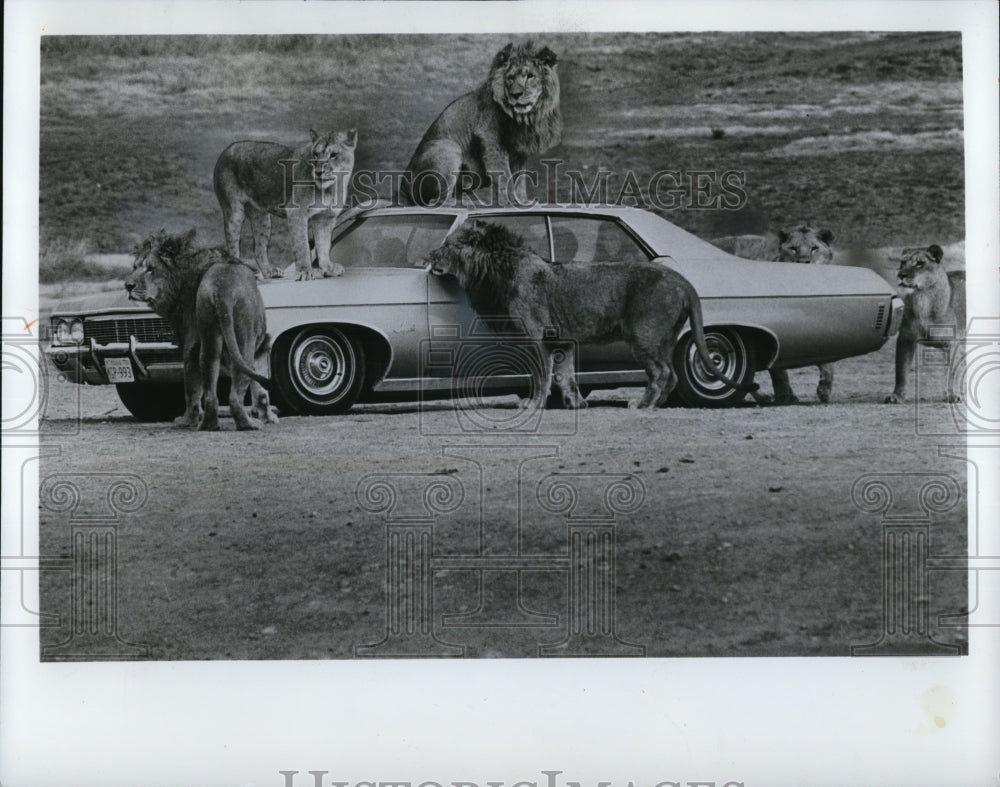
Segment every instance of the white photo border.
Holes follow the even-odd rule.
[[[37,630],[1,628],[0,780],[9,785],[276,785],[313,786],[311,771],[327,771],[321,783],[364,781],[528,783],[571,782],[652,787],[663,782],[762,785],[996,784],[1000,773],[995,741],[1000,740],[1000,629],[970,629],[970,656],[953,659],[756,658],[730,659],[382,661],[40,664]],[[998,315],[998,186],[997,4],[990,2],[818,2],[582,3],[228,2],[11,2],[5,4],[3,316],[37,316],[38,205],[39,35],[44,34],[591,32],[606,30],[958,30],[963,36],[967,237],[970,314]],[[921,699],[933,687],[945,687],[956,699],[955,713],[944,730],[928,723]],[[4,495],[2,528],[20,527],[21,504]],[[980,490],[979,513],[995,519],[998,510],[996,488]]]

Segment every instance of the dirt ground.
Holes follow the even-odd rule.
[[[875,497],[851,494],[857,479],[879,473],[894,498],[892,513],[925,516],[916,500],[922,472],[949,475],[962,493],[957,506],[929,518],[929,555],[935,557],[966,554],[965,461],[940,454],[940,445],[961,451],[961,438],[953,434],[953,406],[942,403],[943,375],[933,369],[919,380],[929,399],[918,406],[880,404],[891,385],[892,343],[877,353],[838,363],[833,400],[825,406],[815,401],[815,369],[791,373],[801,405],[707,410],[671,408],[649,413],[626,408],[636,389],[594,393],[585,412],[547,411],[536,434],[510,430],[520,416],[513,397],[491,400],[473,411],[445,402],[361,406],[338,418],[289,417],[262,432],[203,433],[134,421],[109,387],[86,388],[51,379],[41,442],[53,450],[42,459],[41,553],[52,558],[41,582],[43,612],[61,615],[60,625],[42,630],[42,645],[51,660],[81,655],[90,640],[69,634],[88,614],[72,604],[74,544],[90,515],[105,516],[115,482],[129,475],[140,500],[125,501],[114,530],[117,586],[107,597],[118,640],[104,657],[164,659],[316,659],[399,653],[480,657],[595,654],[664,656],[849,655],[852,647],[877,642],[893,619],[883,615],[883,531]],[[929,631],[906,623],[907,642],[968,645],[963,629],[940,625],[939,617],[967,609],[966,572],[931,570],[914,596],[929,609]],[[613,532],[613,562],[568,552],[568,534],[575,526]],[[430,534],[407,552],[391,551],[387,525]],[[47,485],[64,479],[82,495],[71,511]],[[416,603],[416,618],[395,617],[393,599]],[[475,559],[514,554],[533,557],[500,565]],[[363,650],[386,639],[382,650]]]

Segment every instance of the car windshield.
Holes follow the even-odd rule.
[[[455,219],[454,215],[442,214],[424,215],[409,214],[396,216],[379,216],[361,217],[350,223],[333,238],[330,256],[331,261],[346,267],[389,267],[398,268],[423,266],[426,254],[441,244],[445,238]]]

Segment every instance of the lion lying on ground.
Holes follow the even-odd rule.
[[[903,250],[897,276],[904,303],[904,316],[897,338],[895,362],[895,387],[893,393],[885,399],[885,403],[900,403],[906,401],[909,369],[914,357],[917,342],[949,351],[947,391],[945,401],[955,403],[960,402],[963,397],[954,388],[954,375],[951,371],[951,353],[962,348],[960,342],[965,333],[966,319],[965,271],[946,272],[942,266],[943,252],[940,246],[932,245],[925,248],[908,248]]]
[[[281,271],[270,264],[268,253],[272,214],[291,221],[294,258],[299,280],[313,277],[312,261],[316,260],[324,276],[339,276],[343,271],[342,266],[330,263],[329,255],[331,232],[336,219],[346,206],[347,190],[353,169],[357,132],[352,129],[321,136],[312,129],[310,142],[296,149],[270,142],[244,141],[233,143],[218,157],[213,176],[214,188],[222,209],[227,249],[232,256],[242,258],[240,245],[243,220],[249,216],[254,240],[254,257],[258,272],[265,278],[282,276]]]
[[[527,199],[524,179],[511,177],[523,169],[529,156],[543,152],[559,143],[562,129],[559,101],[559,82],[556,70],[557,56],[547,47],[537,50],[532,43],[516,46],[510,43],[495,56],[487,80],[478,90],[461,96],[446,107],[424,135],[412,157],[400,186],[399,201],[411,205],[439,205],[452,198],[461,201],[461,196],[491,182],[500,205],[513,201],[525,205]]]
[[[169,235],[162,231],[150,237],[136,248],[133,270],[124,283],[130,299],[146,302],[159,314],[170,321],[182,348],[186,405],[185,413],[174,421],[181,426],[198,426],[202,430],[219,430],[217,388],[221,363],[226,363],[231,379],[229,401],[230,411],[239,429],[260,429],[263,421],[277,422],[266,390],[262,386],[269,381],[246,362],[246,358],[253,358],[255,366],[264,362],[270,350],[270,340],[266,330],[264,308],[253,270],[221,248],[197,249],[193,246],[195,230],[182,235]],[[253,415],[248,416],[243,403],[248,387],[252,388]]]
[[[722,237],[712,240],[712,244],[739,257],[764,261],[777,261],[812,264],[828,264],[832,262],[833,252],[831,245],[834,235],[829,229],[818,229],[806,224],[791,228],[779,230],[777,236],[769,234],[764,236],[751,235]],[[787,369],[778,369],[769,371],[774,392],[773,401],[779,404],[793,404],[799,401],[791,387]],[[834,375],[833,364],[818,364],[820,377],[817,389],[817,398],[822,402],[828,402],[831,394]],[[764,394],[754,394],[754,399],[760,403],[770,402],[772,398]]]
[[[545,405],[554,378],[566,408],[586,407],[575,380],[573,342],[607,342],[624,339],[646,372],[649,381],[638,407],[663,406],[678,380],[673,368],[674,349],[685,322],[690,319],[695,343],[705,368],[718,379],[739,390],[756,390],[756,386],[741,386],[717,371],[705,343],[700,301],[692,285],[677,272],[656,263],[549,264],[533,253],[519,236],[502,226],[475,221],[450,236],[446,242],[427,257],[429,271],[436,275],[453,274],[467,292],[473,308],[481,315],[509,318],[537,345],[542,361],[533,371],[533,397],[523,404],[539,408]]]

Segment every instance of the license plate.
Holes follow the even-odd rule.
[[[135,381],[135,379],[130,359],[126,358],[106,358],[104,361],[105,367],[110,383],[130,383]]]

